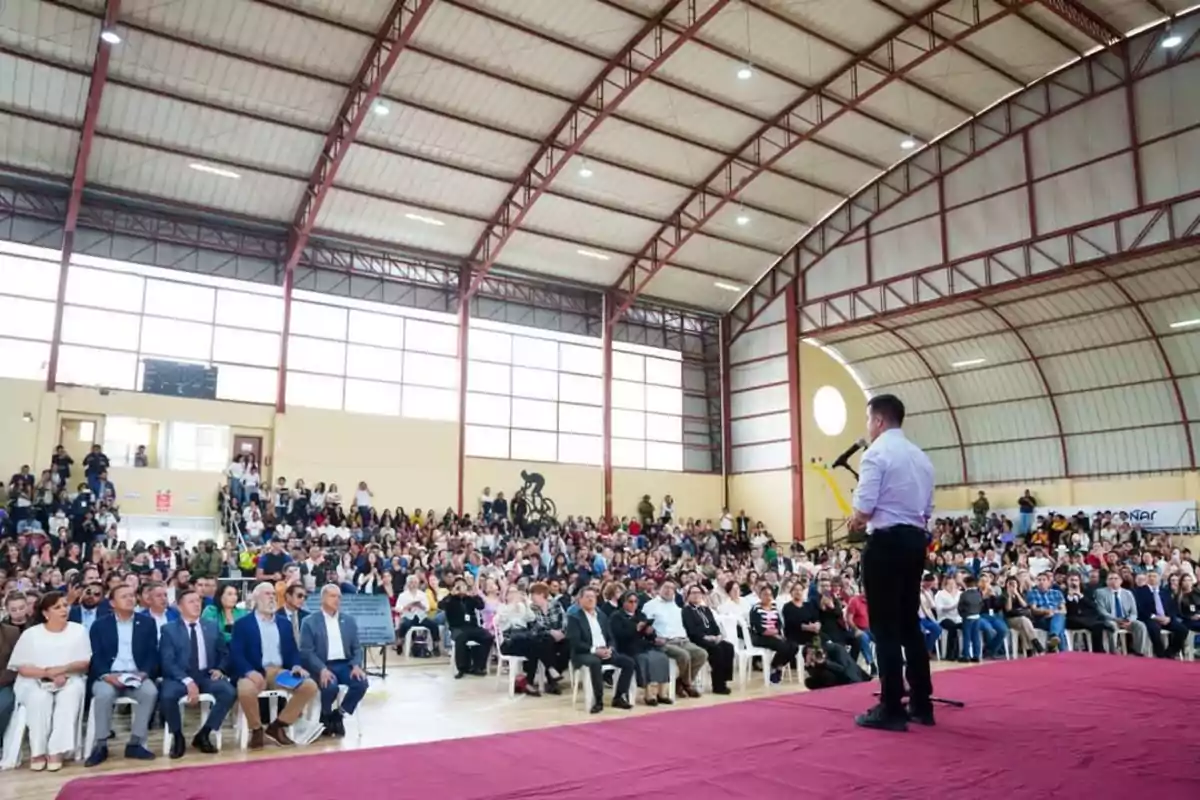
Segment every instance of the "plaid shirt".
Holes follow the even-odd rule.
[[[1049,590],[1043,591],[1035,586],[1029,589],[1025,594],[1025,598],[1031,607],[1049,610],[1057,612],[1064,606],[1065,600],[1061,591],[1057,588],[1052,586]]]
[[[539,634],[554,630],[565,631],[565,612],[562,605],[555,599],[551,599],[544,610],[537,604],[530,604],[534,614],[534,619],[529,628]]]

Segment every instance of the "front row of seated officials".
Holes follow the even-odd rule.
[[[353,714],[369,685],[361,665],[363,653],[354,619],[340,613],[341,591],[335,584],[322,587],[320,613],[277,614],[275,588],[261,583],[252,594],[253,612],[235,622],[228,645],[213,621],[201,619],[202,599],[193,589],[182,590],[177,597],[178,615],[170,621],[134,611],[134,591],[123,583],[109,592],[112,614],[97,616],[88,632],[82,624],[69,621],[69,607],[63,594],[49,591],[38,603],[44,623],[27,629],[16,643],[8,667],[16,672],[15,697],[26,710],[32,769],[58,771],[65,756],[73,751],[85,690],[90,688],[95,739],[84,765],[93,767],[108,759],[108,740],[117,699],[128,698],[136,701],[125,758],[149,760],[156,756],[146,747],[151,715],[157,703],[171,737],[170,757],[183,757],[186,747],[181,719],[181,701],[194,706],[204,694],[212,698],[210,711],[190,743],[201,752],[216,753],[213,737],[237,699],[248,724],[251,749],[262,748],[266,738],[283,747],[294,743],[286,728],[298,721],[306,706],[320,693],[321,723],[327,736],[344,736],[343,714]],[[288,688],[291,696],[276,720],[263,728],[258,693],[269,688]],[[347,688],[336,712],[333,708],[341,687]]]

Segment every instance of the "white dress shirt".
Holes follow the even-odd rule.
[[[879,435],[863,456],[860,468],[861,475],[853,500],[853,507],[869,517],[868,532],[898,525],[909,525],[925,528],[933,512],[934,471],[931,461],[921,449],[910,442],[900,428],[891,428]]]
[[[412,617],[419,620],[424,619],[429,607],[428,596],[425,592],[418,589],[417,591],[410,591],[406,590],[397,595],[394,607],[403,617]],[[415,603],[419,603],[421,608],[419,611],[404,611],[405,607]]]
[[[657,634],[664,639],[678,639],[687,637],[686,630],[683,624],[681,610],[674,600],[664,600],[658,596],[644,603],[643,612],[647,618],[651,620]]]
[[[347,659],[341,633],[338,616],[329,614],[322,611],[326,629],[328,645],[326,657],[326,661],[341,661]]]
[[[607,647],[607,643],[601,626],[598,620],[598,612],[594,611],[590,612],[584,611],[584,615],[588,621],[590,629],[592,642],[591,652],[594,653],[599,649]]]

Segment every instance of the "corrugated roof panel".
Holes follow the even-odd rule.
[[[422,47],[452,57],[458,61],[477,66],[496,74],[510,77],[572,96],[580,93],[600,71],[603,61],[545,40],[446,3],[435,3],[417,30],[413,41]]]
[[[1071,23],[1065,20],[1052,10],[1037,3],[1031,3],[1028,8],[1023,9],[1022,16],[1030,19],[1043,29],[1050,31],[1073,47],[1073,51],[1066,54],[1068,57],[1087,52],[1097,47],[1097,43],[1085,33]],[[1027,26],[1025,35],[1019,40],[1024,43],[1032,40],[1032,29]],[[1060,58],[1058,63],[1061,64],[1066,58]]]
[[[851,112],[844,114],[823,128],[821,137],[827,141],[836,142],[850,150],[873,159],[877,162],[890,165],[899,162],[908,152],[900,148],[900,142],[904,137],[894,129],[883,125],[857,113]],[[839,107],[830,101],[826,106],[826,115],[831,114]]]
[[[1163,15],[1144,0],[1090,0],[1089,5],[1090,10],[1109,23],[1119,31],[1126,32],[1163,19]]]
[[[636,252],[659,228],[656,222],[587,205],[568,198],[552,195],[543,195],[539,201],[530,208],[524,220],[524,227],[559,234],[619,251]]]
[[[82,123],[90,81],[86,76],[48,66],[0,52],[0,103],[0,107],[10,108],[33,112],[37,115],[78,125]]]
[[[821,340],[837,350],[846,361],[854,363],[864,359],[896,353],[902,353],[910,351],[907,345],[894,335],[884,332],[867,336],[861,336],[845,341],[839,341],[829,337]]]
[[[1013,300],[1051,296],[1057,293],[1076,286],[1087,286],[1099,283],[1094,272],[1082,271],[1069,273],[1054,279],[1038,281],[1023,286],[1018,284],[1014,288],[1002,290],[987,298],[987,302],[992,305],[1003,304]]]
[[[622,116],[645,122],[656,128],[678,132],[690,140],[702,142],[720,151],[734,151],[761,126],[754,117],[736,113],[720,106],[656,81],[645,81],[632,92],[620,107]]]
[[[1015,326],[1022,327],[1055,320],[1065,316],[1098,311],[1126,304],[1125,298],[1111,285],[1099,283],[1066,291],[1058,291],[1033,297],[1017,303],[1006,303],[997,309]]]
[[[991,61],[1003,66],[1027,83],[1036,80],[1075,56],[1074,52],[1065,48],[1015,16],[1009,16],[993,23],[973,34],[966,40],[966,44],[975,52]]]
[[[509,239],[501,256],[501,265],[594,285],[610,285],[615,282],[627,261],[614,254],[607,262],[582,256],[577,251],[581,248],[575,244],[547,238],[525,231],[517,231]]]
[[[568,103],[560,99],[436,60],[411,50],[404,50],[385,85],[384,95],[411,100],[424,106],[447,111],[468,119],[478,120],[504,129],[524,134],[540,140],[552,129],[568,108]]]
[[[161,97],[116,85],[109,85],[105,90],[98,126],[101,131],[119,133],[146,143],[160,144],[203,156],[303,175],[310,172],[323,146],[323,136],[290,127],[263,122],[232,113],[220,112],[207,107]]]
[[[765,250],[771,251],[772,262],[798,239],[803,228],[798,229],[795,223],[768,213],[742,207],[736,204],[729,203],[717,211],[703,229],[707,233],[726,237]],[[738,218],[748,220],[743,224],[738,224]]]
[[[392,112],[385,116],[370,114],[358,134],[357,141],[383,144],[450,164],[510,177],[517,175],[534,155],[537,145],[521,138],[496,132],[425,111],[409,105],[388,104]]]
[[[690,271],[667,266],[659,270],[647,285],[644,294],[707,309],[726,311],[730,304],[731,292],[715,287],[715,281]]]
[[[1034,353],[1040,357],[1092,347],[1120,344],[1147,337],[1148,333],[1134,309],[1117,309],[1094,315],[1057,322],[1047,322],[1023,328],[1021,333]]]
[[[1044,393],[1040,379],[1031,362],[1026,361],[992,368],[965,369],[940,377],[952,406],[998,403],[1008,400],[1033,397]]]
[[[776,259],[772,254],[705,236],[693,236],[677,251],[672,260],[679,264],[691,266],[718,274],[734,278],[743,283],[747,284],[758,278]]]
[[[835,71],[849,59],[846,53],[796,28],[786,25],[749,5],[731,3],[718,17],[706,26],[703,33],[704,40],[720,45],[725,50],[743,56],[745,62],[754,65],[763,65],[804,85],[813,85]],[[736,94],[737,86],[728,86],[718,89],[722,95]],[[793,97],[799,97],[800,91],[797,87],[793,92]]]
[[[872,165],[827,148],[818,141],[809,140],[797,146],[776,162],[781,171],[803,176],[828,187],[837,189],[849,195],[879,176],[879,171]]]
[[[1149,382],[1142,384],[1109,389],[1102,387],[1088,392],[1069,394],[1056,398],[1065,433],[1086,433],[1126,427],[1173,423],[1179,420],[1179,413],[1171,385],[1165,382]]]
[[[1029,480],[1060,476],[1063,472],[1060,443],[1050,439],[1040,439],[1027,441],[969,446],[965,450],[970,481],[977,483],[994,483]],[[1076,470],[1072,460],[1072,471]]]
[[[1200,420],[1200,375],[1193,375],[1188,377],[1181,377],[1178,381],[1181,395],[1183,399],[1188,419]],[[1195,440],[1200,442],[1200,437]]]
[[[278,221],[291,221],[304,189],[304,182],[251,171],[240,171],[240,179],[232,179],[190,169],[188,165],[199,160],[96,136],[89,162],[87,179],[89,183],[170,200],[212,210],[221,210]]]
[[[575,157],[562,169],[554,183],[555,187],[565,193],[582,198],[591,199],[628,208],[665,219],[681,204],[688,190],[684,187],[623,169],[600,164],[582,157]],[[585,177],[578,174],[586,161],[591,176]]]
[[[739,194],[743,200],[756,206],[767,208],[811,224],[822,218],[841,202],[842,198],[775,173],[763,172]]]
[[[215,46],[347,83],[354,77],[370,44],[370,37],[329,24],[298,16],[270,6],[238,0],[206,0],[202,3],[164,3],[159,0],[124,0],[121,9],[122,19],[129,20],[191,40]]]
[[[348,25],[365,29],[378,29],[394,4],[394,0],[276,0],[282,3],[328,19],[336,20]]]
[[[1193,262],[1164,269],[1159,269],[1121,277],[1119,281],[1135,300],[1147,300],[1192,291],[1200,291],[1200,265]]]
[[[1027,354],[1020,340],[1011,332],[1002,332],[974,337],[968,340],[960,340],[944,345],[929,346],[922,349],[924,353],[935,371],[941,373],[953,373],[958,367],[954,366],[983,359],[987,364],[996,364],[1017,361],[1027,358]]]
[[[905,82],[894,81],[877,91],[860,103],[862,108],[895,123],[903,130],[909,131],[924,141],[929,141],[946,131],[952,129],[968,119],[969,115]],[[898,148],[897,134],[893,133],[890,141]]]
[[[636,16],[590,0],[523,0],[519,4],[507,0],[472,0],[471,5],[487,9],[497,15],[549,34],[560,40],[569,41],[587,49],[603,53],[615,53],[633,37],[644,23]],[[657,4],[660,8],[666,0],[658,0]]]
[[[996,315],[984,309],[977,308],[958,315],[912,325],[905,325],[904,336],[916,345],[936,345],[946,341],[986,335],[990,333],[1001,332],[1007,329],[1002,320],[998,319]]]
[[[1200,374],[1200,329],[1185,329],[1180,332],[1161,337],[1161,342],[1174,371],[1178,375],[1189,375]]]
[[[963,482],[960,450],[955,448],[934,450],[927,453],[934,468],[935,484],[940,485],[955,485]]]
[[[58,175],[72,175],[79,137],[77,132],[61,126],[48,124],[6,114],[0,111],[0,159],[3,163],[27,169]]]
[[[906,411],[917,412],[939,411],[947,408],[937,384],[931,379],[926,379],[906,383],[900,386],[887,388],[889,392],[899,397],[905,403]]]
[[[1155,380],[1166,376],[1159,353],[1152,342],[1141,342],[1095,350],[1041,358],[1043,368],[1053,393],[1090,389],[1116,383],[1123,384]]]
[[[769,0],[763,4],[773,8],[777,13],[801,26],[844,44],[852,51],[861,51],[879,40],[881,36],[898,24],[900,16],[871,0],[780,0]]]
[[[708,47],[690,42],[681,47],[659,70],[660,75],[671,82],[691,88],[715,99],[749,111],[762,118],[774,116],[803,92],[789,82],[760,69],[750,80],[742,80],[737,77],[739,71],[746,66],[746,59],[731,58]],[[705,27],[704,34],[710,39],[709,32],[720,22],[714,22]],[[728,5],[717,19],[731,17]],[[736,50],[745,51],[744,44]]]
[[[321,230],[370,238],[426,250],[465,256],[482,232],[483,224],[475,221],[440,213],[435,215],[421,209],[401,203],[373,198],[331,188],[326,198],[316,225]],[[408,213],[424,217],[436,217],[443,225],[432,225],[406,217]]]
[[[929,377],[929,370],[915,353],[905,352],[881,358],[876,358],[851,364],[870,388],[886,387],[890,390],[893,384],[900,384]]]
[[[587,151],[615,162],[643,168],[648,171],[693,185],[700,183],[719,165],[722,156],[709,150],[684,143],[676,139],[640,128],[610,116],[603,121],[588,139]]]
[[[909,76],[921,85],[967,108],[977,112],[991,105],[998,99],[1019,87],[1002,75],[955,49],[946,49],[910,71]]]
[[[929,413],[922,413],[914,415],[906,402],[906,415],[903,428],[907,437],[923,448],[950,446],[956,445],[957,441],[953,423],[949,411],[940,411]]]
[[[986,443],[1057,435],[1058,431],[1053,408],[1048,397],[1008,402],[999,402],[985,406],[958,409],[956,413],[965,441],[969,443]]]
[[[1166,427],[1099,433],[1068,437],[1067,444],[1072,473],[1081,475],[1180,470],[1189,466],[1182,426],[1173,425]]]
[[[339,109],[346,90],[341,86],[253,65],[238,59],[127,29],[124,45],[113,50],[110,62],[110,77],[195,98],[234,110],[242,110],[323,130],[327,129]]]
[[[1191,294],[1143,303],[1142,307],[1152,327],[1159,333],[1170,333],[1200,324],[1200,290]]]
[[[99,20],[64,7],[38,2],[0,2],[0,42],[21,51],[33,53],[54,60],[90,69],[96,48],[100,25]]]
[[[490,216],[501,203],[509,186],[505,183],[480,177],[470,173],[369,148],[351,147],[347,152],[337,177],[338,185],[366,189],[416,203],[421,203],[440,208],[459,210],[469,215]],[[427,215],[438,216],[423,211]]]

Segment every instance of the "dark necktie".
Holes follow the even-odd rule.
[[[1118,619],[1124,619],[1123,611],[1119,595],[1118,593],[1114,593],[1114,597],[1115,615]]]
[[[188,664],[188,669],[190,673],[198,673],[200,670],[197,626],[194,622],[189,624],[189,630],[190,646]]]

